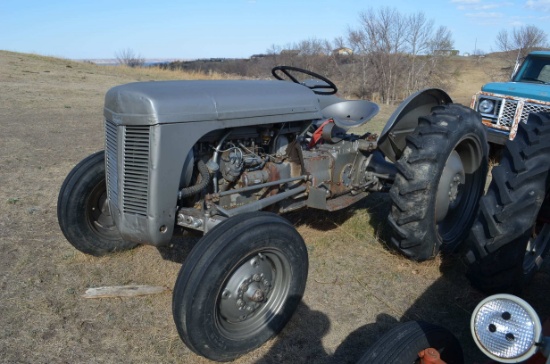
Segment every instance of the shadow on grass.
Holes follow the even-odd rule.
[[[312,310],[302,302],[298,307],[291,321],[283,331],[276,337],[277,341],[266,355],[255,363],[260,364],[299,363],[331,364],[344,363],[354,363],[363,354],[366,338],[367,342],[374,342],[381,334],[388,325],[397,323],[396,319],[389,315],[381,314],[377,317],[376,322],[365,326],[350,335],[334,354],[327,353],[324,348],[322,342],[323,337],[329,332],[331,326],[330,321],[326,315],[319,311]]]
[[[179,234],[175,234],[171,240],[169,245],[165,246],[158,247],[157,249],[162,258],[176,263],[183,264],[183,263],[191,251],[194,246],[195,246],[202,236],[202,234],[194,232],[186,231]]]
[[[444,327],[451,331],[458,338],[464,352],[465,363],[487,363],[488,359],[476,347],[471,336],[469,324],[472,310],[486,295],[473,289],[465,277],[465,267],[458,257],[459,255],[443,257],[440,269],[443,275],[437,280],[398,318],[384,312],[378,314],[375,322],[364,325],[353,331],[343,340],[334,353],[327,353],[322,343],[323,338],[331,327],[328,317],[321,312],[312,310],[302,302],[292,320],[277,338],[277,342],[265,356],[256,363],[263,364],[288,362],[297,363],[319,363],[323,364],[356,363],[376,341],[382,335],[398,325],[413,320],[424,321]],[[542,319],[550,316],[550,263],[546,261],[544,267],[535,277],[532,283],[524,292],[522,297],[532,304]],[[395,350],[399,349],[404,343],[396,344]]]
[[[334,211],[328,211],[312,209],[301,210],[283,215],[297,228],[304,225],[323,232],[336,229],[354,216],[358,211],[365,210],[369,213],[369,223],[377,237],[385,241],[389,241],[390,231],[387,226],[386,221],[391,209],[391,201],[387,193],[378,192],[370,194],[362,200],[350,206],[340,210]]]
[[[386,325],[382,334],[405,322],[412,321],[423,321],[441,326],[451,331],[460,342],[465,355],[465,363],[483,363],[487,361],[475,346],[470,334],[469,322],[471,313],[477,304],[485,296],[471,288],[465,276],[465,268],[458,255],[441,256],[440,270],[443,275],[431,284],[411,305],[402,315],[397,322]],[[354,359],[358,361],[374,342],[367,342],[366,338],[356,338],[361,336],[361,327],[348,336],[340,346],[337,352],[345,351],[348,342],[353,337],[355,342],[364,342],[362,354]],[[399,350],[405,345],[396,338],[394,350]]]

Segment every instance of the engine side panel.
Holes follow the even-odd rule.
[[[182,170],[188,170],[188,164],[194,160],[188,156],[202,137],[208,140],[210,135],[222,135],[228,131],[220,130],[226,125],[218,121],[206,121],[198,123],[179,123],[137,127],[146,134],[148,155],[143,155],[143,148],[134,148],[136,144],[125,136],[128,129],[134,130],[136,126],[119,125],[107,120],[111,134],[114,127],[118,135],[110,138],[118,141],[114,148],[107,145],[108,153],[117,157],[108,159],[111,163],[108,167],[107,181],[112,181],[108,185],[111,213],[123,238],[130,241],[155,245],[168,244],[173,234],[178,206],[178,193],[181,188]],[[256,119],[259,125],[268,124],[279,125],[286,121],[281,115]],[[249,127],[249,120],[243,119],[231,120],[231,126],[240,127],[245,133]],[[306,120],[302,122],[293,123],[293,129],[300,130],[299,125],[309,125],[312,121]],[[272,172],[288,174],[283,167]],[[136,170],[134,165],[137,160],[142,168]],[[112,179],[112,173],[117,173],[118,178]],[[237,130],[236,136],[246,135]],[[134,201],[140,204],[135,211]],[[245,175],[244,177],[254,179],[253,175]],[[145,191],[136,197],[136,191]],[[117,163],[117,168],[113,169],[112,163]],[[132,197],[131,205],[126,199]]]

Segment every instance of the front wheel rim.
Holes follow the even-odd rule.
[[[290,292],[291,268],[289,260],[280,250],[266,249],[249,255],[238,264],[225,281],[217,297],[216,310],[216,319],[218,327],[223,335],[232,339],[242,339],[253,336],[266,327],[281,312]]]
[[[107,195],[105,183],[103,181],[93,188],[86,202],[86,219],[90,228],[101,237],[112,240],[119,238],[118,231],[111,215],[107,200]]]

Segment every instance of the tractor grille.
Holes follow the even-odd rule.
[[[122,209],[124,213],[135,214],[145,216],[147,215],[147,206],[149,175],[149,164],[150,142],[149,138],[150,128],[147,126],[125,126],[119,127],[108,121],[106,123],[106,163],[108,195],[111,202],[118,206],[120,192],[122,195]],[[119,151],[117,141],[119,132],[122,132],[122,174],[119,173],[118,155]],[[122,191],[119,191],[119,177],[122,178]]]
[[[123,191],[123,209],[124,213],[130,213],[147,216],[147,211],[148,183],[149,177],[149,126],[125,126],[123,158],[124,158]]]

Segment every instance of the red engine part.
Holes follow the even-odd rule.
[[[418,355],[421,364],[447,364],[442,360],[441,360],[439,352],[436,349],[432,348],[428,348],[419,352]]]

